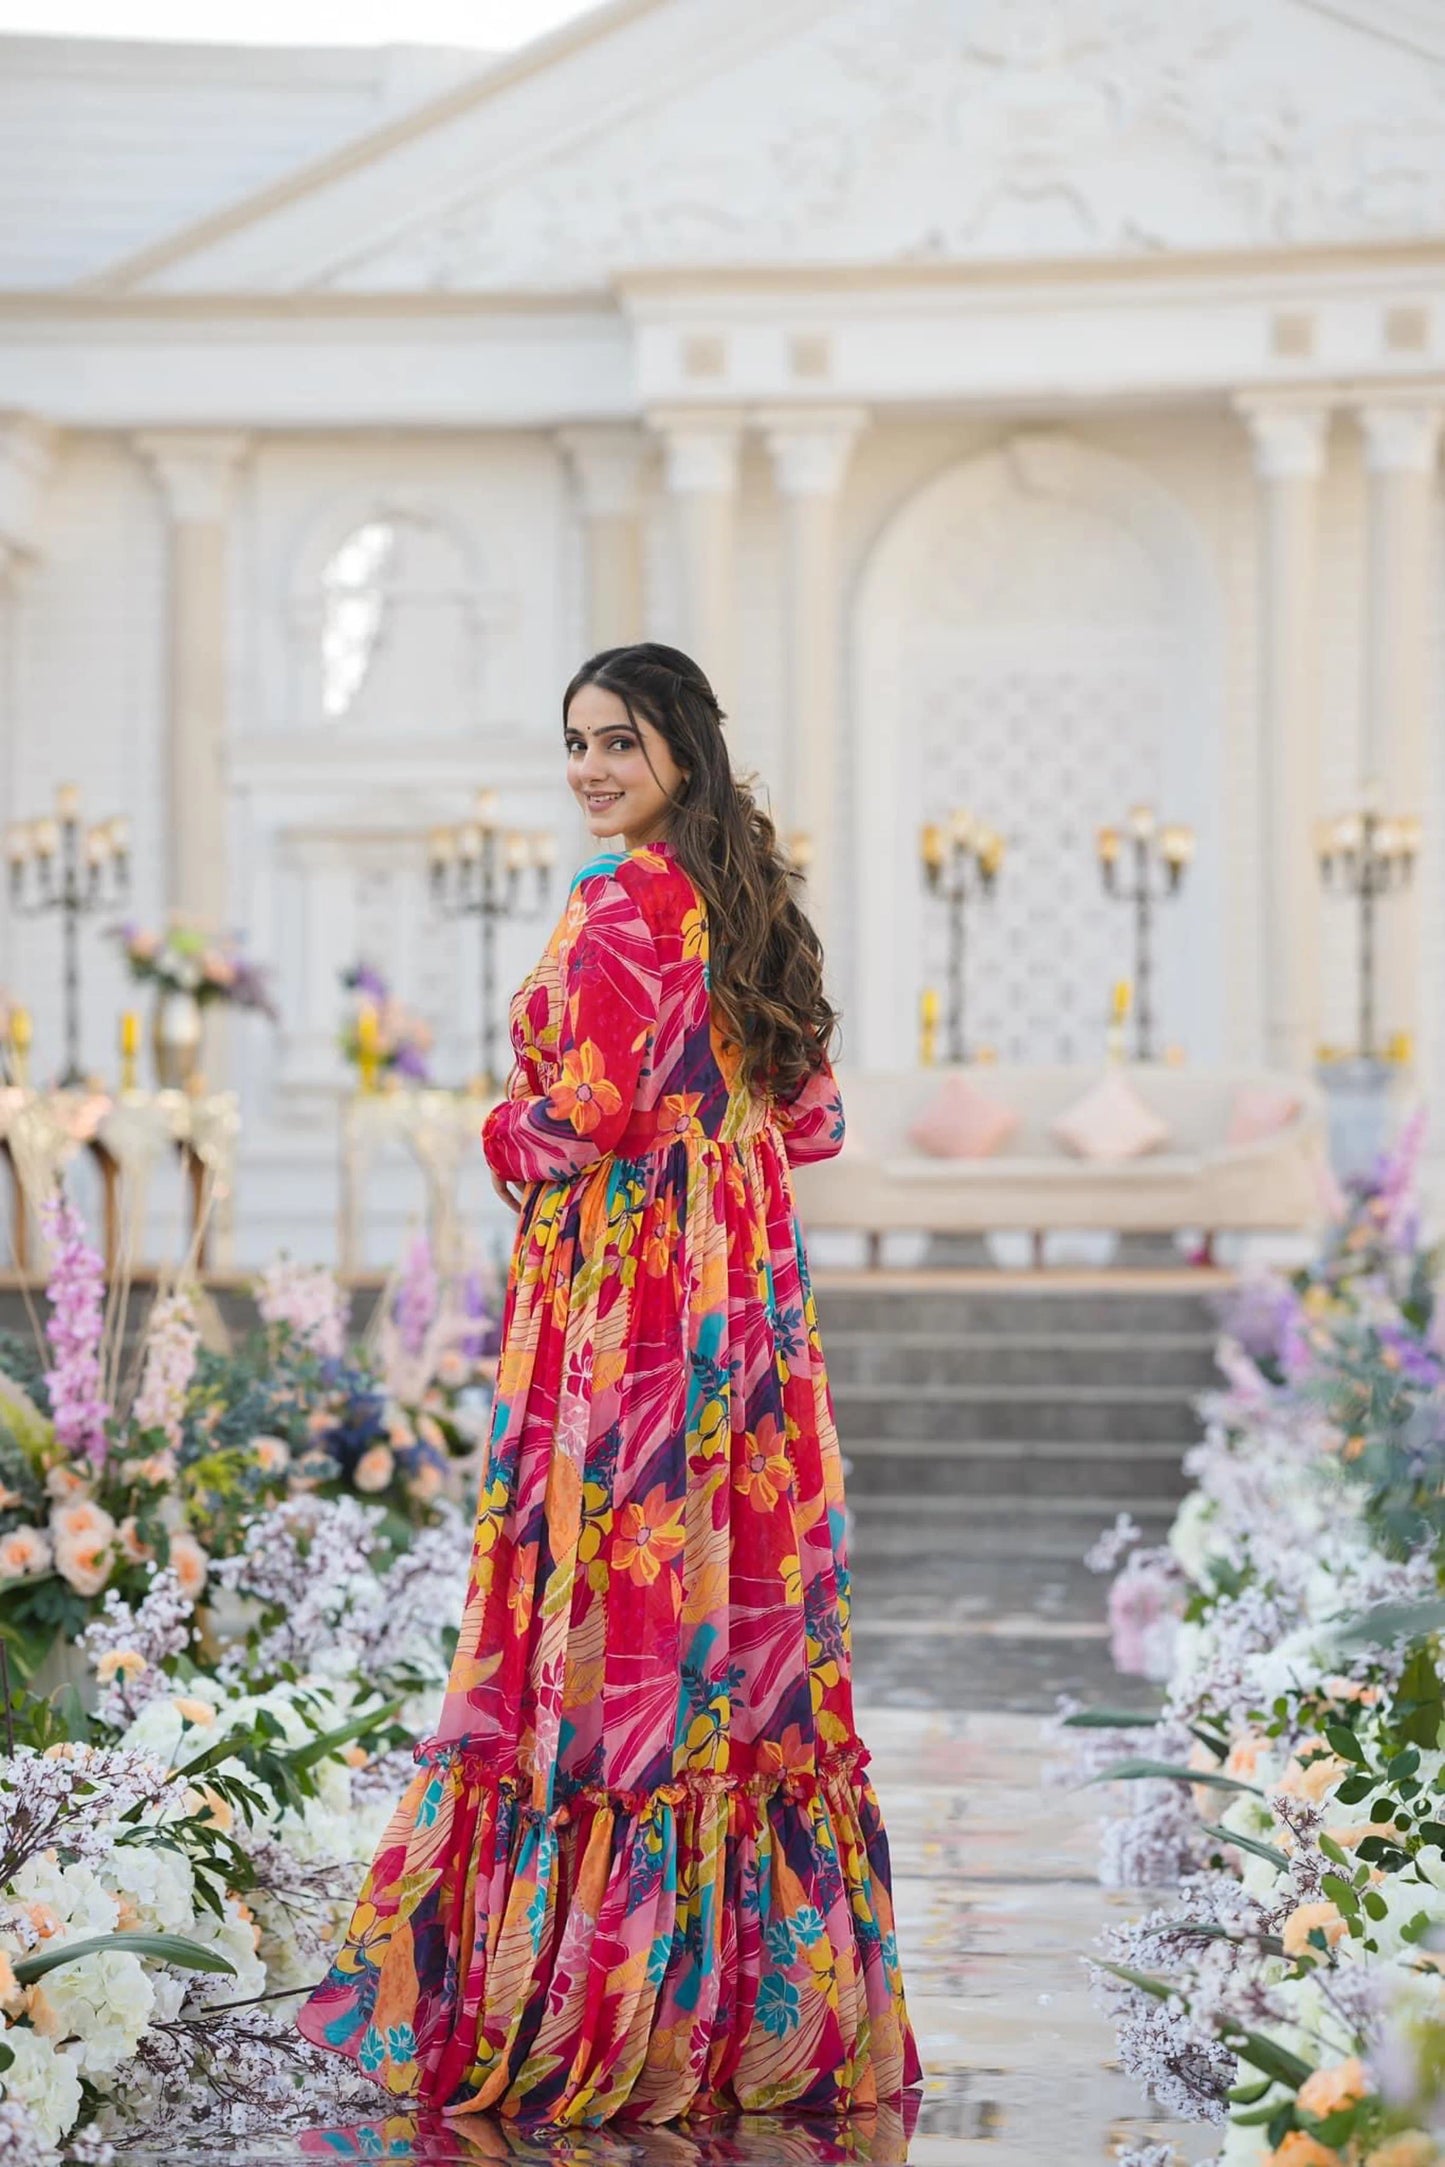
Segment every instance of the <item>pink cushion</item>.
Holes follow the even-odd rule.
[[[966,1074],[952,1073],[943,1076],[937,1093],[907,1131],[909,1141],[921,1152],[937,1157],[955,1159],[983,1159],[993,1154],[1018,1129],[1019,1115],[981,1090]]]
[[[1051,1125],[1051,1133],[1063,1146],[1083,1158],[1103,1161],[1128,1159],[1158,1149],[1169,1137],[1168,1125],[1144,1102],[1120,1067],[1111,1067],[1072,1107]]]
[[[1298,1116],[1301,1103],[1297,1095],[1279,1087],[1263,1086],[1242,1086],[1235,1092],[1225,1143],[1230,1147],[1251,1144],[1276,1134]]]

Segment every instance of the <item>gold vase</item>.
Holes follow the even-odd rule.
[[[158,1086],[163,1089],[184,1089],[197,1070],[200,1058],[203,1023],[201,1005],[193,993],[168,987],[158,990],[152,1024],[152,1049]]]

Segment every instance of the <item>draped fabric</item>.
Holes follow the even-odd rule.
[[[853,1716],[840,1455],[789,1164],[838,1151],[845,1126],[835,1078],[825,1066],[787,1106],[750,1090],[709,999],[707,921],[696,890],[665,842],[584,867],[544,955],[512,1001],[513,1075],[483,1134],[489,1163],[524,1189],[508,1285],[494,1417],[465,1609],[442,1712],[366,1875],[343,1947],[297,2018],[304,2036],[351,2058],[390,2092],[455,2116],[483,2110],[561,2124],[793,2108],[838,2112],[898,2099],[919,2077],[894,1942],[887,1843]]]

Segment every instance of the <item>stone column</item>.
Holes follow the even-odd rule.
[[[1320,1034],[1321,914],[1313,835],[1320,808],[1320,735],[1318,649],[1318,503],[1329,416],[1325,407],[1260,399],[1240,407],[1251,432],[1259,487],[1259,665],[1258,704],[1264,971],[1264,1032],[1266,1057],[1272,1066],[1299,1072],[1312,1066]]]
[[[809,908],[826,943],[832,929],[837,899],[838,834],[840,617],[836,555],[837,505],[852,450],[867,416],[859,409],[781,412],[760,415],[785,513],[786,655],[786,712],[790,738],[785,800],[789,824],[808,832],[814,854],[808,877]]]
[[[1362,736],[1362,783],[1378,785],[1381,810],[1391,816],[1415,815],[1425,821],[1424,858],[1409,889],[1388,903],[1380,952],[1379,1018],[1385,1032],[1406,1031],[1418,1049],[1422,1010],[1422,903],[1441,838],[1430,833],[1427,811],[1430,775],[1432,600],[1437,574],[1434,543],[1435,475],[1443,409],[1418,395],[1392,398],[1388,393],[1358,409],[1368,476],[1368,555]]]
[[[48,426],[26,413],[0,413],[0,799],[10,820],[23,812],[20,794],[22,734],[19,659],[19,626],[26,575],[35,562],[43,519],[45,498],[57,452],[54,433]],[[14,977],[17,920],[11,913],[0,913],[0,977]]]
[[[665,445],[667,488],[674,502],[680,585],[676,642],[697,661],[710,680],[725,711],[731,710],[736,680],[736,511],[741,431],[740,417],[732,412],[711,410],[695,412],[656,412],[648,417]]]
[[[163,491],[170,519],[168,638],[169,666],[168,705],[167,900],[170,908],[223,931],[226,922],[227,888],[224,764],[228,677],[227,651],[229,508],[236,474],[246,448],[241,436],[177,431],[143,435],[136,446],[152,467]]]
[[[567,457],[575,477],[586,538],[586,634],[589,651],[635,642],[644,636],[644,597],[640,500],[640,479],[647,446],[641,434],[632,428],[599,426],[576,426],[559,431],[557,441]]]

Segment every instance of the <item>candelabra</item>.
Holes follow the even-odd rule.
[[[1371,790],[1362,809],[1321,824],[1316,834],[1316,852],[1325,886],[1356,900],[1359,912],[1359,1057],[1367,1062],[1376,1058],[1376,911],[1380,898],[1405,888],[1410,881],[1423,834],[1418,817],[1388,818],[1381,815]]]
[[[471,818],[457,825],[432,829],[429,839],[430,890],[434,907],[448,918],[477,917],[480,932],[482,1087],[496,1089],[500,1071],[496,1056],[499,1028],[496,987],[495,940],[498,923],[509,918],[521,921],[537,916],[544,907],[557,848],[551,834],[499,829],[497,792],[486,788],[477,793]],[[537,875],[531,906],[521,905],[521,878],[529,868]]]
[[[967,1059],[964,1022],[966,912],[970,901],[990,896],[1006,852],[1002,837],[963,809],[952,810],[945,824],[925,824],[920,833],[920,856],[928,892],[942,901],[946,910],[947,940],[946,982],[947,986],[946,1059],[960,1065]]]
[[[79,1048],[80,1014],[79,926],[84,917],[119,904],[129,891],[129,823],[119,817],[82,829],[78,786],[66,783],[57,790],[54,815],[10,826],[7,837],[10,903],[17,914],[31,917],[59,911],[62,931],[65,1063],[60,1082],[66,1089],[83,1083]]]
[[[1133,999],[1135,1022],[1135,1060],[1153,1059],[1153,993],[1152,922],[1156,905],[1177,893],[1195,850],[1194,831],[1180,823],[1158,824],[1152,807],[1140,803],[1131,809],[1123,830],[1108,826],[1098,830],[1097,855],[1106,894],[1123,900],[1134,912],[1134,952]],[[1132,850],[1132,881],[1121,880],[1120,860],[1127,846]]]

